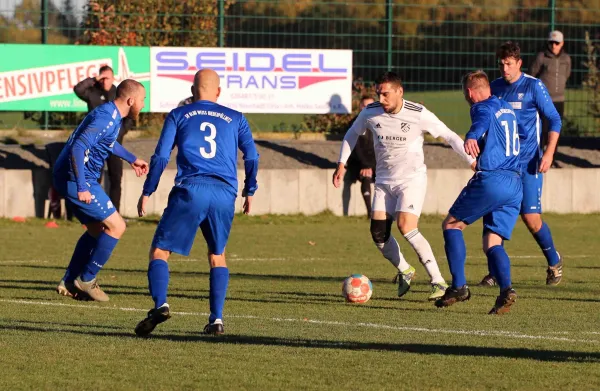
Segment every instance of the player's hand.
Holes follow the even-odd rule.
[[[338,163],[338,165],[333,175],[332,181],[334,186],[338,189],[341,185],[342,180],[346,171],[345,165],[342,163]]]
[[[365,177],[372,178],[373,174],[373,170],[370,168],[360,169],[360,174],[358,174],[362,177]]]
[[[136,159],[131,165],[135,172],[137,177],[140,177],[148,173],[149,167],[148,163],[143,160],[139,159]]]
[[[148,201],[149,197],[150,196],[141,195],[138,201],[137,207],[138,211],[138,215],[139,217],[143,217],[146,213],[146,205]]]
[[[78,200],[87,204],[90,204],[92,199],[91,193],[90,192],[86,190],[87,191],[79,192],[78,193]]]
[[[243,213],[247,215],[250,214],[251,206],[253,198],[253,196],[245,196],[245,198],[243,206]]]
[[[477,158],[480,152],[480,150],[477,141],[473,139],[469,139],[465,141],[464,145],[464,149],[467,154],[474,158]]]
[[[540,173],[546,173],[551,167],[553,161],[553,157],[551,153],[545,152],[541,160],[539,170]]]

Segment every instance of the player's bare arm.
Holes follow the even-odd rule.
[[[560,134],[555,131],[550,131],[548,134],[548,140],[546,150],[543,155],[540,164],[539,171],[542,173],[546,173],[550,168],[552,164],[554,155],[557,145]]]

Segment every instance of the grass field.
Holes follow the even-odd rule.
[[[146,339],[136,338],[132,330],[152,304],[147,292],[146,256],[156,223],[131,221],[128,230],[100,277],[100,283],[111,297],[109,303],[78,302],[53,293],[82,229],[78,224],[61,223],[58,229],[44,228],[42,219],[19,223],[0,219],[1,254],[0,265],[0,366],[0,389],[79,389],[116,390],[181,389],[293,389],[400,390],[404,389],[473,390],[600,389],[600,243],[597,236],[600,216],[546,216],[566,263],[563,284],[552,288],[544,286],[545,263],[536,244],[520,222],[506,251],[513,257],[513,282],[519,298],[509,315],[487,316],[497,294],[496,289],[472,287],[473,299],[446,309],[437,309],[426,299],[428,292],[426,273],[405,241],[399,241],[409,262],[417,267],[417,279],[411,291],[402,299],[395,298],[394,271],[371,243],[367,219],[344,218],[324,215],[312,217],[236,217],[228,249],[231,278],[225,310],[225,337],[200,336],[208,311],[208,267],[205,260],[206,248],[200,236],[190,257],[172,257],[169,304],[175,315]],[[342,280],[351,273],[362,273],[373,279],[374,297],[364,305],[345,304],[340,294]],[[468,248],[467,275],[472,286],[484,275],[486,262],[480,250],[480,224],[476,224],[465,233]],[[440,228],[441,216],[425,216],[420,229],[430,241],[445,276],[449,278]]]

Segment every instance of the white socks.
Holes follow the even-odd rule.
[[[406,261],[400,250],[399,245],[393,236],[390,236],[387,242],[383,243],[376,243],[376,245],[386,259],[387,259],[401,272],[405,271],[411,267]]]
[[[439,283],[445,283],[444,279],[442,276],[430,245],[428,242],[416,228],[406,234],[404,236],[411,245],[417,254],[421,263],[422,263],[430,277],[432,284]]]

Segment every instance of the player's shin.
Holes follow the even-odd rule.
[[[212,324],[217,319],[223,319],[223,311],[226,295],[229,279],[229,272],[227,267],[212,267],[210,271],[210,291],[209,296],[210,310],[209,323]]]
[[[458,229],[445,229],[443,232],[445,243],[445,250],[449,265],[450,271],[452,275],[452,287],[456,289],[466,285],[465,263],[466,261],[466,247],[463,235],[462,230]]]
[[[150,293],[155,304],[155,308],[158,308],[167,302],[167,293],[169,281],[169,271],[168,264],[165,260],[159,259],[154,259],[149,263],[148,272],[148,280]]]
[[[486,253],[487,258],[489,263],[494,265],[493,271],[495,272],[495,276],[501,291],[511,287],[511,283],[510,262],[509,258],[503,246],[499,245],[495,245],[488,249]]]
[[[77,243],[70,262],[66,270],[63,280],[68,283],[74,281],[81,273],[85,265],[89,262],[91,254],[96,244],[96,239],[86,231],[80,238]]]
[[[385,220],[376,220],[372,219],[370,229],[373,241],[384,257],[389,261],[401,272],[408,270],[410,266],[406,261],[395,238],[391,236],[391,228],[393,220],[389,219]]]
[[[445,283],[444,279],[441,274],[440,270],[435,258],[431,247],[428,241],[423,236],[417,228],[405,234],[404,236],[411,245],[417,254],[421,263],[422,263],[430,277],[432,285],[433,284]]]
[[[548,266],[554,266],[558,264],[560,260],[559,256],[554,245],[553,240],[550,229],[546,223],[542,221],[542,225],[539,231],[534,233],[533,235],[540,248],[541,248],[547,260]]]
[[[81,275],[81,280],[85,282],[92,281],[96,276],[102,267],[106,264],[118,242],[118,239],[111,236],[103,232],[99,236],[96,242],[96,245],[92,253],[89,261],[83,268]]]

